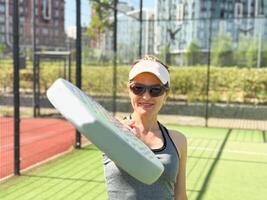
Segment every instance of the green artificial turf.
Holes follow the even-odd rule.
[[[267,146],[265,132],[246,130],[238,130],[180,126],[172,125],[168,125],[167,128],[178,130],[186,135],[188,142],[187,177],[187,192],[189,200],[242,200],[246,199],[261,200],[266,199],[267,193]],[[53,199],[67,199],[108,200],[104,181],[102,161],[102,154],[94,145],[90,145],[79,150],[75,150],[57,159],[23,173],[20,177],[14,177],[0,184],[0,200]]]
[[[169,128],[178,130],[186,135],[188,139],[187,184],[187,190],[188,198],[194,200],[241,200],[245,199],[262,200],[266,198],[267,194],[267,144],[264,138],[265,132],[250,130],[241,130],[221,129],[197,127],[187,127],[170,125]]]
[[[71,199],[69,200],[78,199],[89,199],[93,200],[98,199],[107,199],[107,195],[105,189],[105,185],[103,175],[102,158],[102,154],[94,145],[90,145],[79,150],[75,150],[68,154],[39,167],[33,169],[27,172],[22,173],[21,177],[14,177],[0,185],[0,199],[12,200],[17,199],[37,199],[35,200],[44,199]]]

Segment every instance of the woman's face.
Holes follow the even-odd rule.
[[[151,97],[148,91],[147,91],[143,94],[141,96],[135,95],[129,88],[129,94],[131,101],[132,106],[135,112],[136,113],[140,115],[157,115],[161,108],[168,95],[168,92],[164,92],[163,95],[156,97]],[[154,75],[150,73],[146,72],[145,72],[136,76],[132,81],[133,82],[138,83],[149,86],[151,85],[162,84],[160,80]]]

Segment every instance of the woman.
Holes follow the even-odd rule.
[[[108,158],[104,156],[104,166],[107,189],[110,200],[187,200],[185,175],[187,151],[187,142],[184,135],[176,131],[166,129],[163,125],[158,122],[157,117],[162,106],[169,95],[170,79],[168,67],[162,63],[156,58],[152,56],[147,56],[136,62],[132,67],[129,73],[129,82],[128,86],[133,112],[125,121],[128,126],[132,128],[134,134],[148,146],[161,161],[165,168],[164,172],[158,180],[151,185],[146,185],[132,177],[118,167]]]

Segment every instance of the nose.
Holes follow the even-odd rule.
[[[142,95],[142,98],[147,100],[148,99],[152,98],[151,97],[148,90],[146,89],[145,93]]]

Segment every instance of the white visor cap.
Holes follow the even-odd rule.
[[[142,60],[134,65],[130,71],[129,74],[129,80],[131,80],[141,73],[148,72],[153,74],[157,76],[164,85],[168,83],[169,86],[170,84],[170,78],[168,70],[161,64],[155,61],[147,60]]]

